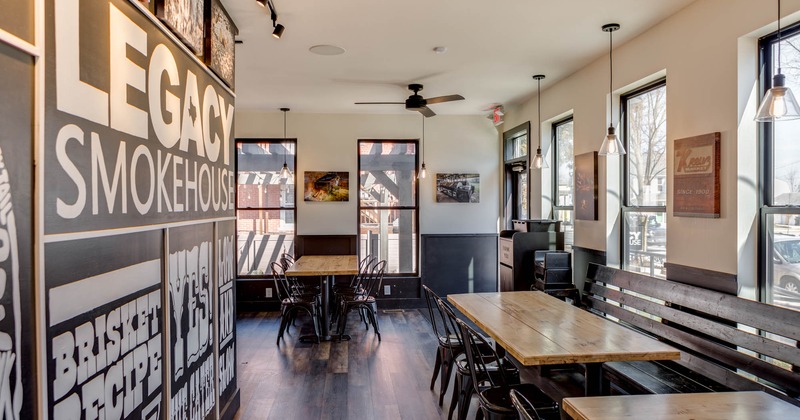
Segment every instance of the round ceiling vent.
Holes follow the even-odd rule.
[[[340,55],[345,53],[345,49],[337,46],[331,45],[316,45],[309,48],[309,51],[315,54],[320,55],[327,56]]]

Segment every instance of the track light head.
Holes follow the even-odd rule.
[[[262,7],[267,7],[267,4],[268,0],[256,0],[256,3]]]
[[[280,39],[284,31],[285,27],[281,24],[273,22],[274,29],[272,34],[276,39]]]

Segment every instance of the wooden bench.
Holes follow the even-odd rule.
[[[800,406],[800,347],[800,312],[753,301],[714,291],[590,263],[585,284],[583,304],[589,311],[613,320],[668,343],[681,350],[681,360],[674,362],[617,362],[604,364],[604,391],[627,394],[762,390]]]

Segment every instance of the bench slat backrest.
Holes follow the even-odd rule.
[[[764,389],[764,385],[747,380],[742,381],[736,371],[741,370],[771,383],[787,394],[794,397],[800,394],[800,351],[797,342],[800,337],[800,312],[752,301],[713,291],[590,263],[585,286],[586,296],[585,303],[592,311],[616,318],[625,323],[675,344],[693,357],[683,357],[683,362],[707,376],[735,389]],[[784,366],[777,366],[749,352],[775,359]]]

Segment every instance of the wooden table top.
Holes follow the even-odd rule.
[[[563,410],[577,420],[608,420],[649,418],[662,420],[717,419],[757,420],[766,419],[800,419],[800,408],[780,399],[761,391],[699,393],[589,397],[567,398],[563,399]]]
[[[495,340],[510,354],[524,365],[535,365],[645,360],[673,360],[681,358],[677,349],[538,291],[464,294],[447,295],[449,301]]]
[[[353,275],[358,274],[358,267],[359,261],[357,255],[303,255],[290,267],[286,271],[286,276],[315,276],[338,275]]]

